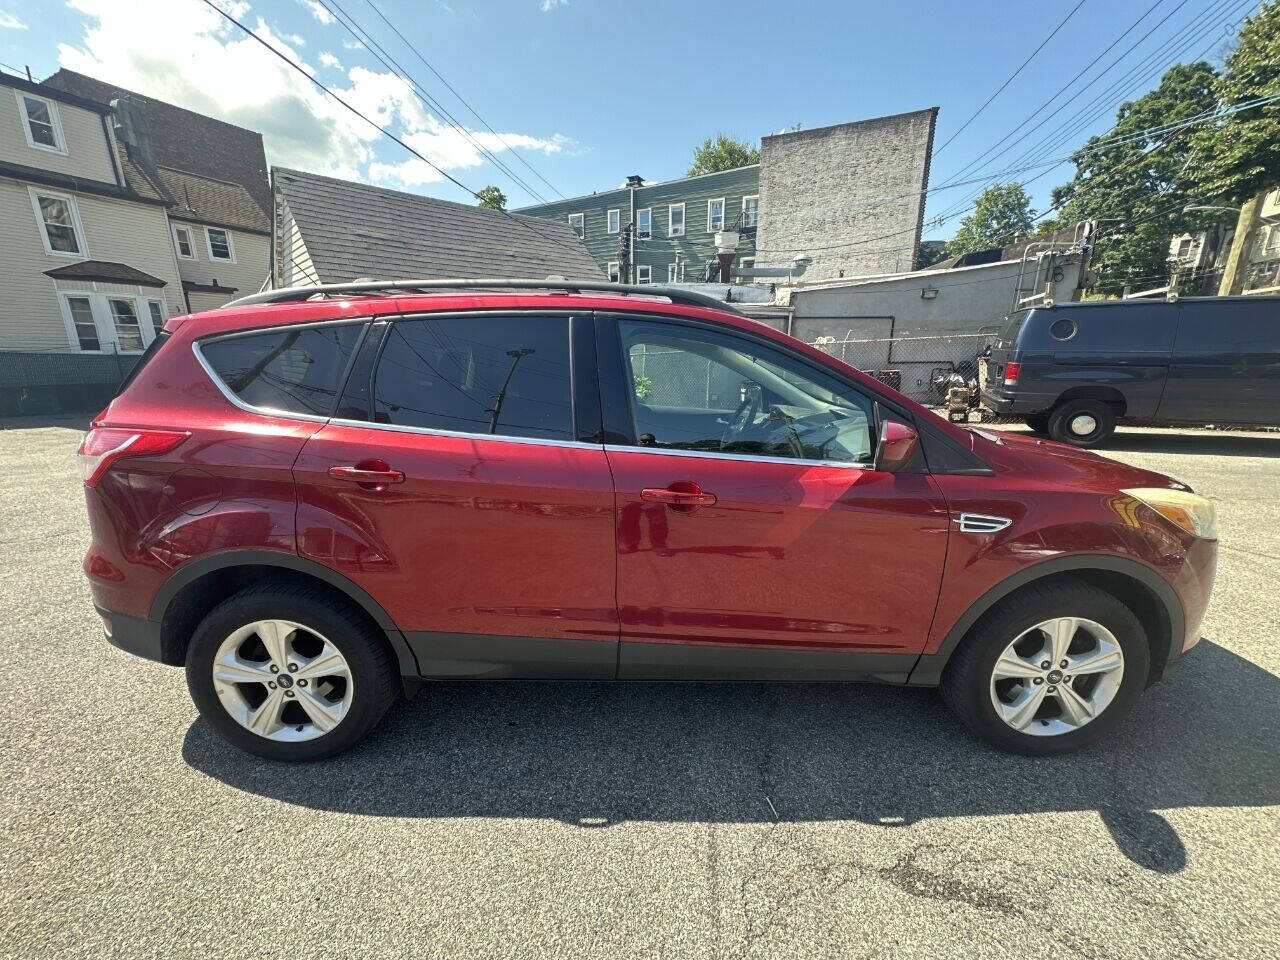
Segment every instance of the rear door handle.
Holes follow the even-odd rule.
[[[405,475],[403,471],[390,468],[384,461],[376,460],[374,461],[363,461],[355,466],[333,465],[328,470],[329,476],[335,479],[356,483],[367,489],[382,490],[389,484],[404,483]]]
[[[703,491],[696,483],[678,482],[670,485],[666,488],[644,488],[641,492],[641,499],[652,502],[663,503],[670,506],[679,507],[707,506],[714,505],[717,501],[715,494]]]

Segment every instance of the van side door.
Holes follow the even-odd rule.
[[[1120,394],[1126,417],[1153,417],[1165,386],[1177,321],[1176,303],[1129,303],[1082,305],[1044,311],[1046,326],[1040,335],[1043,348],[1052,354],[1052,364],[1044,379],[1057,387],[1056,397],[1070,390],[1098,388]]]
[[[1280,422],[1280,301],[1273,299],[1232,299],[1180,301],[1180,319],[1167,386],[1158,411],[1158,418],[1174,421],[1264,424]]]

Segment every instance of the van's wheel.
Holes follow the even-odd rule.
[[[1029,415],[1024,418],[1025,422],[1033,432],[1041,434],[1048,434],[1048,420],[1049,414],[1045,412]]]
[[[1146,685],[1150,659],[1147,637],[1137,617],[1116,596],[1071,577],[1022,590],[996,606],[971,629],[949,662],[940,684],[943,698],[969,729],[1000,749],[1031,755],[1051,755],[1072,751],[1105,737],[1118,727]]]
[[[1116,414],[1111,406],[1101,401],[1089,399],[1077,399],[1068,401],[1054,408],[1048,418],[1047,427],[1049,435],[1055,440],[1081,447],[1093,447],[1099,445],[1111,436],[1116,426]]]
[[[350,748],[374,727],[399,693],[393,652],[374,627],[346,605],[317,588],[299,585],[265,584],[244,589],[215,607],[195,629],[185,662],[189,691],[202,716],[224,739],[253,754],[277,760],[300,761],[320,759]]]

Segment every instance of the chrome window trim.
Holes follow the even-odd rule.
[[[511,442],[547,446],[574,447],[588,449],[602,449],[603,445],[574,440],[567,440],[533,437],[523,437],[510,435],[464,432],[396,424],[386,424],[369,421],[351,420],[340,418],[325,418],[329,423],[342,426],[373,429],[432,436],[449,437],[461,439]]]
[[[863,471],[874,471],[874,464],[866,464],[838,461],[807,459],[778,456],[755,455],[712,451],[702,451],[655,447],[609,444],[605,444],[604,448],[606,452],[621,452],[718,459],[747,462],[754,462],[796,464],[811,466],[822,466]]]

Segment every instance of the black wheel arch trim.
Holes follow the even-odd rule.
[[[972,626],[997,603],[1017,590],[1039,580],[1066,573],[1100,571],[1125,575],[1139,582],[1151,592],[1160,604],[1168,618],[1170,648],[1164,664],[1176,659],[1185,633],[1185,617],[1181,602],[1172,587],[1153,569],[1137,561],[1122,557],[1102,554],[1076,554],[1043,561],[1012,574],[983,593],[950,628],[937,652],[921,655],[907,681],[910,686],[936,686],[953,652]],[[1152,663],[1153,672],[1160,666],[1161,661],[1153,650]]]
[[[150,608],[149,619],[157,624],[161,624],[172,600],[187,586],[205,575],[221,570],[246,566],[269,566],[309,575],[324,582],[343,594],[368,614],[385,633],[396,655],[401,675],[417,677],[418,673],[417,661],[403,634],[382,606],[364,589],[341,574],[318,562],[283,551],[264,549],[234,549],[206,555],[177,568],[158,590]]]

